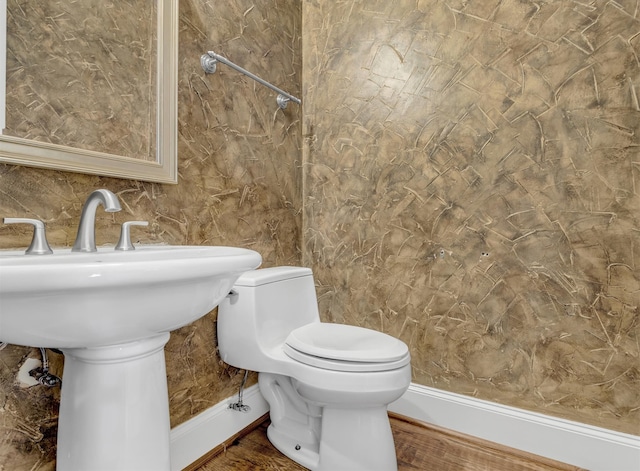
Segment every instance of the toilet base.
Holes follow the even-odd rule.
[[[313,470],[318,469],[319,454],[315,446],[301,445],[299,440],[283,432],[272,423],[267,430],[267,436],[272,445],[279,451],[287,457],[308,469]]]
[[[322,429],[322,438],[320,446],[320,459],[318,471],[340,470],[397,471],[397,463],[394,443],[386,406],[373,409],[356,409],[352,410],[332,409],[325,408],[323,412]]]
[[[287,434],[272,423],[267,430],[267,435],[271,443],[286,456],[312,471],[397,471],[397,463],[394,443],[386,407],[347,410],[343,409],[323,407],[322,424],[319,450],[317,451],[312,447],[300,445],[299,440]]]

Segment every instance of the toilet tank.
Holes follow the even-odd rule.
[[[249,271],[240,276],[233,287],[233,292],[219,304],[217,325],[219,350],[222,360],[234,367],[256,371],[264,371],[260,360],[269,358],[273,349],[280,349],[289,332],[308,323],[320,322],[313,276],[311,269],[302,267],[275,267]]]

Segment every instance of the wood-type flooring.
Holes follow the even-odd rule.
[[[398,415],[391,415],[391,424],[395,442],[398,462],[398,471],[585,471],[580,468],[551,460],[507,447],[411,420]],[[189,467],[186,471],[302,471],[306,469],[278,452],[269,442],[265,432],[270,422],[265,416],[255,427],[226,446],[216,449],[208,457]]]

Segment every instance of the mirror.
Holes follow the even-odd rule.
[[[31,123],[44,118],[33,118],[22,112],[5,116],[5,106],[9,108],[9,93],[22,93],[18,88],[28,88],[26,79],[15,80],[18,73],[24,73],[24,66],[11,70],[6,70],[6,48],[7,1],[13,2],[18,0],[0,0],[0,112],[0,129],[5,130],[0,137],[0,162],[120,178],[167,183],[177,183],[177,60],[178,38],[178,0],[158,0],[155,8],[157,40],[153,41],[154,27],[148,28],[150,37],[142,40],[119,38],[119,43],[132,54],[123,60],[107,41],[99,37],[90,38],[106,53],[107,60],[100,64],[91,62],[92,58],[76,52],[56,57],[45,55],[37,66],[44,67],[39,73],[46,76],[47,68],[58,62],[77,72],[81,63],[82,67],[77,79],[62,80],[59,88],[78,86],[78,91],[45,103],[30,99],[38,90],[38,84],[29,84],[30,88],[23,96],[24,111],[40,107],[49,108],[40,116],[61,118],[44,131]],[[62,41],[88,42],[81,32],[97,25],[109,25],[115,35],[127,33],[119,30],[118,21],[138,22],[138,16],[119,19],[107,13],[107,18],[94,19],[92,27],[89,19],[69,21],[80,29],[80,33],[48,34],[54,28],[44,25],[45,34],[37,37],[42,41],[53,37]],[[95,141],[106,141],[114,135],[108,125],[119,114],[122,126],[133,143],[123,143],[124,137],[114,137],[114,143],[105,143],[106,149],[98,149],[91,138],[85,139],[85,131],[73,123],[91,122],[94,116],[106,116],[102,122],[98,120],[94,127]],[[101,92],[95,92],[95,100],[88,94],[82,93],[87,87],[98,88],[101,79],[114,97],[130,101],[125,108],[111,108]],[[137,64],[146,83],[138,84],[137,79],[117,76],[121,72],[104,70],[103,63],[116,63],[129,74]],[[101,104],[98,110],[69,110],[73,100],[80,102]],[[44,11],[47,22],[60,22],[65,15],[57,15]],[[75,141],[88,140],[88,145],[65,142],[66,137],[75,133]],[[117,6],[117,2],[111,3],[98,0],[98,4],[108,9]],[[131,91],[118,85],[118,78],[124,80],[123,84],[131,85]],[[12,89],[3,92],[6,81],[12,83]],[[20,47],[39,49],[39,44]],[[69,15],[73,10],[73,2],[69,2]],[[48,3],[37,2],[34,8]],[[35,36],[32,30],[25,37]],[[26,43],[22,37],[19,42]]]

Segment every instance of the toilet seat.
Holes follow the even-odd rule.
[[[283,346],[284,353],[291,358],[308,365],[331,370],[350,372],[359,372],[386,371],[402,367],[409,363],[410,359],[408,348],[405,343],[389,335],[373,330],[355,326],[329,323],[312,323],[293,330],[288,336]]]

